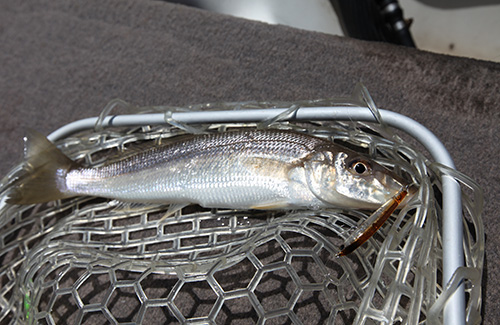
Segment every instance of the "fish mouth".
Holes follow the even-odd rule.
[[[415,194],[418,190],[417,186],[413,183],[406,181],[403,177],[396,174],[388,174],[387,172],[379,171],[376,173],[376,177],[382,185],[386,190],[387,199],[389,199],[397,193],[403,189],[405,189],[407,193],[406,197],[403,200],[399,205],[401,207],[405,205]]]
[[[399,205],[399,207],[403,207],[407,205],[407,204],[418,192],[418,187],[416,184],[412,183],[412,184],[406,186],[407,195]]]
[[[386,173],[388,172],[382,171],[377,171],[375,175],[375,177],[387,191],[393,194],[404,186],[408,185],[406,184],[408,183],[403,180],[403,178],[398,176],[399,175],[391,174]]]

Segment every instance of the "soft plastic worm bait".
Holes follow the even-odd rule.
[[[404,186],[398,193],[379,208],[367,219],[359,227],[345,242],[344,246],[337,255],[338,257],[347,255],[355,250],[375,234],[375,233],[385,222],[396,209],[408,194],[408,186]]]

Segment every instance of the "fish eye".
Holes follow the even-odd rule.
[[[350,171],[354,174],[362,176],[367,174],[370,172],[371,168],[370,164],[368,162],[361,160],[354,160],[354,161],[350,163],[349,168]]]

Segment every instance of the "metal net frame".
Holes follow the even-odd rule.
[[[98,123],[95,128],[57,141],[57,146],[73,159],[94,167],[122,155],[137,144],[160,143],[163,139],[186,133],[219,132],[235,128],[269,127],[294,130],[328,138],[364,152],[380,163],[419,185],[419,190],[407,206],[396,212],[368,242],[346,257],[336,258],[340,245],[371,212],[351,209],[268,211],[204,209],[198,206],[137,205],[90,197],[80,197],[31,206],[3,205],[0,209],[0,322],[7,324],[79,324],[88,323],[111,324],[135,324],[164,323],[197,324],[303,324],[386,323],[413,324],[442,322],[442,311],[448,297],[457,289],[465,287],[467,323],[480,322],[481,283],[484,249],[483,225],[481,220],[482,192],[474,182],[462,174],[434,163],[392,131],[380,125],[360,122],[294,122],[286,120],[297,107],[338,105],[339,99],[290,103],[241,103],[207,104],[184,108],[160,107],[132,108],[137,113],[165,112],[165,125],[107,129]],[[462,184],[465,266],[457,271],[447,287],[442,287],[441,174],[452,175]],[[261,123],[240,123],[187,125],[171,119],[171,111],[190,110],[267,108],[276,106],[290,108],[284,115]],[[21,163],[3,179],[1,193],[5,197],[13,182],[30,167]],[[100,120],[118,103],[114,101],[103,113]]]

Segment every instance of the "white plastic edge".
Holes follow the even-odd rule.
[[[463,250],[462,207],[460,186],[454,178],[445,175],[442,180],[443,188],[443,221],[442,225],[443,233],[443,288],[445,288],[455,271],[464,264],[463,259]],[[379,109],[382,119],[388,125],[406,132],[420,142],[429,152],[435,161],[451,168],[455,168],[452,158],[442,143],[432,132],[416,121],[401,114],[386,110]],[[209,123],[256,122],[272,118],[288,109],[272,108],[274,109],[259,109],[226,111],[206,111],[174,112],[171,116],[174,120],[184,123]],[[333,107],[310,107],[297,109],[294,120],[346,120],[375,122],[375,118],[370,110],[365,107],[341,106]],[[102,123],[102,127],[121,126],[133,126],[165,124],[165,114],[161,113],[149,114],[107,116]],[[465,325],[465,295],[463,286],[455,292],[445,306],[443,318],[446,325]],[[54,141],[79,131],[93,128],[99,118],[95,117],[76,121],[66,125],[55,131],[48,136],[49,140]]]

